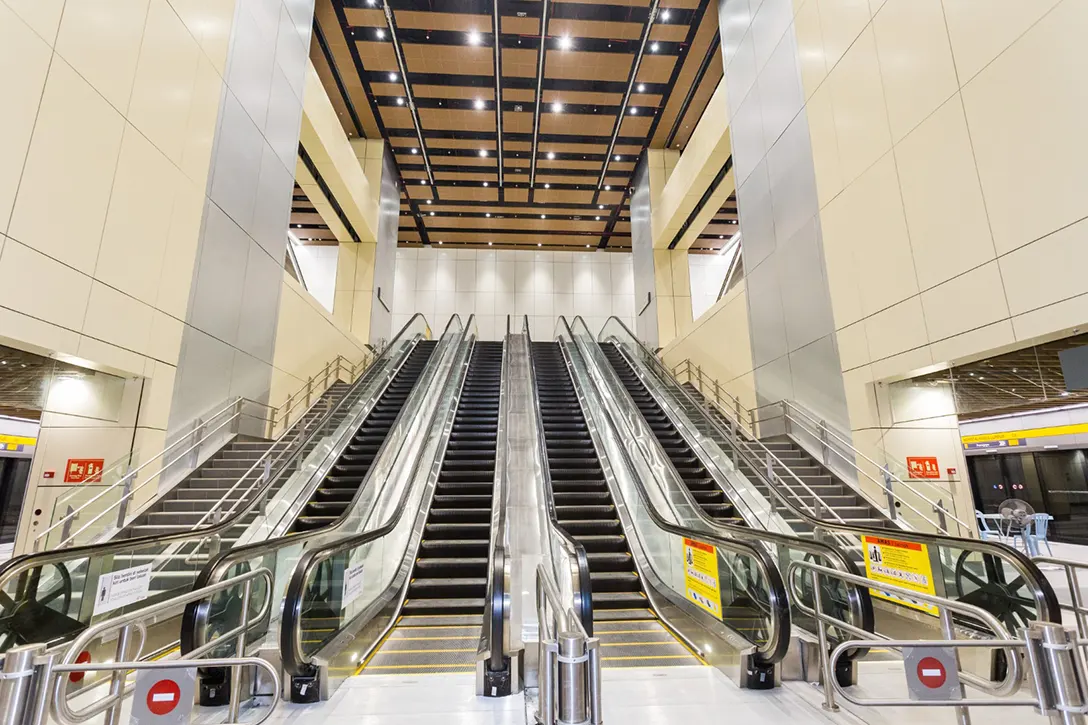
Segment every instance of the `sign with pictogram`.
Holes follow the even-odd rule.
[[[946,701],[962,699],[963,693],[958,676],[958,665],[955,651],[951,648],[939,647],[905,647],[902,651],[910,699],[918,701]]]
[[[194,704],[196,669],[165,670],[142,670],[138,672],[132,702],[131,725],[185,725],[189,722]]]
[[[96,483],[101,481],[101,476],[104,466],[104,459],[68,459],[65,469],[64,483]]]
[[[913,479],[940,479],[940,471],[937,457],[907,457],[907,468],[909,477]]]
[[[85,650],[80,652],[75,661],[75,664],[85,664],[91,662],[91,654]],[[79,683],[83,681],[86,673],[82,671],[74,671],[69,674],[69,681],[72,683]]]
[[[96,591],[96,596],[93,607],[93,614],[97,615],[142,601],[147,598],[150,588],[152,564],[146,564],[99,575]]]
[[[888,584],[930,595],[935,596],[933,573],[928,548],[925,544],[877,536],[862,536],[866,576],[876,582]],[[919,602],[873,587],[870,591],[872,596],[889,601],[936,616],[939,610],[933,605]]]
[[[701,608],[721,620],[723,617],[716,547],[684,537],[683,544],[685,589],[687,598]]]

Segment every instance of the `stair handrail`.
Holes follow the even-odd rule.
[[[257,491],[257,495],[251,497],[244,507],[203,530],[180,532],[163,536],[144,536],[127,539],[117,539],[98,544],[83,545],[18,556],[0,565],[0,591],[4,591],[7,583],[37,568],[79,559],[112,554],[151,545],[203,541],[218,534],[233,525],[234,519],[243,515],[259,503],[261,491]],[[350,390],[328,411],[322,415],[315,424],[317,430],[334,415],[350,394]],[[397,339],[407,332],[417,320],[423,323],[426,335],[430,336],[430,328],[422,314],[416,313],[406,323],[398,334]],[[260,458],[242,477],[250,475],[261,462]],[[279,471],[263,484],[266,488],[274,481]],[[359,385],[366,376],[361,374],[352,387]],[[394,347],[390,344],[378,359]]]
[[[891,472],[889,468],[878,463],[855,447],[851,442],[828,426],[816,421],[815,417],[793,401],[783,400],[749,409],[744,407],[737,398],[721,388],[718,381],[705,376],[712,383],[715,396],[714,406],[725,418],[744,426],[741,410],[747,413],[749,432],[753,441],[766,448],[756,434],[756,424],[782,417],[785,421],[795,423],[817,438],[832,437],[856,459],[829,445],[828,450],[840,458],[847,466],[877,485],[898,503],[907,508],[931,525],[940,534],[954,536],[959,535],[950,531],[947,524],[940,524],[940,518],[945,517],[957,523],[969,535],[975,529],[952,513],[939,501],[935,501]],[[680,384],[679,376],[685,373],[690,383],[693,377],[692,370],[699,390],[706,401],[711,402],[705,391],[704,373],[701,367],[693,364],[690,358],[680,362],[670,370],[657,357],[653,356],[660,370]],[[935,512],[939,512],[937,522],[922,512],[894,490],[896,484],[908,490],[932,506]],[[897,519],[893,507],[886,507],[873,499],[869,493],[849,480],[842,480],[878,510],[884,510],[891,519]],[[886,481],[879,481],[858,465],[857,459],[865,460],[884,473]],[[756,417],[756,411],[778,408],[784,412],[779,416]],[[722,395],[733,402],[731,406],[722,405],[720,401]],[[790,414],[791,409],[807,420],[803,421]],[[816,430],[811,429],[809,422],[816,423]]]
[[[40,551],[44,540],[55,530],[61,529],[62,540],[50,549],[69,547],[86,530],[115,510],[118,530],[125,525],[130,503],[138,493],[177,463],[191,454],[198,453],[203,445],[229,426],[229,435],[236,435],[243,417],[266,422],[269,432],[274,431],[279,411],[283,410],[282,424],[287,425],[291,414],[300,401],[306,400],[308,409],[312,403],[315,380],[323,379],[324,387],[316,394],[321,395],[331,386],[330,375],[335,368],[334,382],[340,379],[340,374],[345,368],[349,370],[348,384],[353,383],[369,366],[376,358],[365,354],[356,373],[357,365],[348,363],[342,355],[337,355],[315,376],[311,376],[299,390],[291,394],[282,406],[276,407],[241,396],[236,396],[210,416],[199,416],[191,427],[198,436],[194,442],[137,484],[139,474],[157,460],[165,460],[172,451],[189,441],[193,433],[187,433],[80,505],[67,512],[63,517],[35,536],[32,548],[34,552]],[[118,499],[104,508],[72,534],[71,528],[84,512],[105,497],[120,490]],[[264,417],[242,411],[248,404],[272,412]],[[208,425],[223,416],[228,416],[209,430]],[[290,428],[285,427],[282,435],[286,435]]]

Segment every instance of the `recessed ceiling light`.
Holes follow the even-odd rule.
[[[392,72],[387,75],[389,76],[388,77],[389,81],[393,82],[397,81],[398,77],[398,73]]]
[[[433,212],[432,210],[429,214],[430,216],[434,216],[435,214],[434,210]]]
[[[420,179],[420,183],[421,185],[425,185],[427,184],[427,180],[425,179]]]
[[[656,53],[659,49],[659,43],[655,42],[653,42],[650,47],[650,51]]]
[[[596,221],[600,221],[600,216],[596,216],[595,219]]]
[[[546,217],[546,215],[545,214],[541,214],[540,217],[541,219],[545,219]]]
[[[640,83],[637,87],[637,91],[640,93],[645,92],[645,84]]]
[[[488,153],[486,149],[480,149],[479,152],[479,156],[482,157],[487,157]]]
[[[560,102],[553,102],[551,105],[551,109],[553,113],[558,113],[562,112],[563,108],[563,104]]]
[[[599,204],[599,209],[603,210],[605,208],[603,204],[601,204],[600,206]]]
[[[617,162],[621,160],[621,156],[617,154],[617,155],[614,156],[614,161],[618,161]]]
[[[431,204],[432,202],[432,200],[431,199],[427,199],[426,202],[426,204]]]
[[[493,244],[493,242],[489,241],[488,244],[488,246],[492,246]]]
[[[671,13],[669,9],[665,9],[661,14],[661,19],[665,21],[666,21],[670,19]]]
[[[378,28],[376,31],[376,35],[377,39],[382,40],[385,38],[385,33],[384,29]]]
[[[489,182],[488,181],[484,181],[483,184],[484,187],[488,187],[489,186]]]
[[[485,216],[489,218],[491,217],[491,213],[486,213],[486,215]]]
[[[476,99],[474,103],[474,107],[478,110],[483,110],[485,107],[485,102],[481,99]]]
[[[719,235],[719,239],[724,239],[724,235]]]
[[[370,6],[374,6],[375,4],[375,0],[367,0],[367,4]]]
[[[411,150],[412,155],[413,154],[417,154],[418,153],[418,149],[414,147]]]
[[[563,36],[559,38],[558,44],[560,49],[567,50],[571,49],[572,45],[572,39],[568,36]]]
[[[550,188],[550,184],[549,183],[545,183],[544,186],[545,189],[549,189]]]
[[[632,107],[630,108],[630,112],[632,115],[636,115],[638,111],[637,107]]]
[[[611,186],[610,185],[606,185],[605,187],[605,191],[609,191],[611,190]]]
[[[546,157],[550,160],[554,160],[555,158],[555,153],[553,152],[548,152]]]
[[[482,42],[482,35],[478,31],[472,30],[468,35],[468,42],[472,45],[480,45]]]
[[[440,240],[438,242],[439,245],[442,245],[444,242]]]
[[[404,105],[404,100],[402,97],[398,97],[396,100],[397,105],[401,106]]]
[[[585,246],[586,248],[590,248],[591,245],[590,244],[586,244]]]
[[[537,246],[540,247],[542,247],[542,243],[538,242]]]

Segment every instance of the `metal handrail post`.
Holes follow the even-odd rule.
[[[120,721],[126,677],[126,673],[122,670],[117,670],[111,676],[109,686],[109,697],[117,701],[105,712],[104,725],[119,725]],[[126,660],[128,647],[131,639],[134,624],[127,624],[119,631],[115,661],[122,662]]]
[[[893,489],[892,477],[888,467],[882,469],[888,508],[889,518],[893,522],[897,520],[897,514],[895,496]]]
[[[122,488],[122,493],[119,506],[116,526],[119,530],[124,527],[125,520],[132,490],[132,486],[133,478],[128,476],[127,466],[126,465],[124,478],[125,482]],[[67,522],[65,527],[62,531],[62,542],[67,540],[71,522]]]
[[[946,607],[940,607],[938,611],[942,634],[946,640],[951,640],[956,639],[953,619],[951,610]],[[967,707],[958,705],[955,708],[958,725],[970,725],[971,721],[970,715]],[[960,659],[958,650],[954,650],[953,656],[957,673],[960,669]],[[965,692],[964,685],[961,680],[959,687],[959,699],[965,699]]]
[[[32,693],[30,689],[35,657],[44,652],[45,646],[41,644],[14,647],[4,655],[2,674],[0,678],[0,725],[20,725]]]
[[[819,573],[815,570],[811,570],[811,576],[814,607],[816,614],[821,670],[825,698],[822,708],[830,712],[839,712],[839,706],[835,703],[833,682],[834,677],[830,659],[829,640],[827,633],[827,623],[824,618],[823,613],[822,598],[820,594]]]
[[[228,722],[238,722],[240,705],[241,683],[241,666],[231,667],[230,700],[227,719]],[[243,626],[247,621],[251,597],[252,578],[243,583],[243,593],[240,612]],[[243,659],[246,655],[247,629],[243,627],[237,638],[236,647],[236,656]]]

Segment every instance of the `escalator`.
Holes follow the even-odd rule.
[[[639,379],[616,344],[604,343],[601,347],[612,368],[633,400],[694,499],[709,517],[720,523],[736,525],[746,525],[734,506],[678,430]]]
[[[343,453],[313,493],[309,501],[290,529],[289,533],[313,531],[332,524],[342,516],[354,498],[409,396],[434,352],[437,342],[425,339],[417,344],[355,434]]]
[[[660,622],[651,608],[642,584],[569,372],[559,343],[532,343],[532,355],[548,468],[559,525],[586,550],[592,587],[593,634],[601,639],[603,667],[698,665],[702,662],[678,641]]]
[[[475,343],[416,558],[397,625],[375,653],[359,670],[367,674],[473,672],[476,662],[476,646],[484,616],[489,557],[500,395],[504,351],[502,342],[479,342]],[[315,630],[304,621],[304,629]]]

